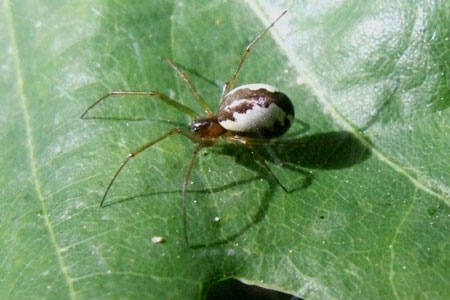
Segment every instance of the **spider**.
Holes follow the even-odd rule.
[[[168,137],[181,134],[196,144],[195,148],[189,162],[182,187],[184,236],[187,246],[190,246],[187,225],[187,218],[186,199],[187,190],[196,158],[201,149],[215,145],[221,138],[233,143],[241,144],[251,149],[253,155],[268,172],[277,184],[286,192],[287,190],[271,170],[262,156],[255,151],[254,145],[266,144],[273,138],[280,137],[288,130],[294,117],[294,108],[290,99],[283,93],[279,91],[274,87],[266,84],[250,84],[234,87],[239,73],[252,48],[266,33],[288,11],[284,11],[252,41],[247,45],[238,65],[231,77],[224,87],[218,112],[214,114],[204,99],[186,74],[172,60],[167,59],[168,64],[179,76],[189,88],[197,101],[204,110],[206,115],[199,115],[190,108],[172,99],[159,91],[112,91],[97,100],[80,116],[83,120],[88,112],[98,104],[111,96],[121,95],[126,96],[153,96],[192,118],[193,120],[189,125],[189,129],[181,128],[173,128],[161,136],[146,143],[128,154],[115,173],[108,185],[100,203],[102,208],[111,187],[126,164],[133,158],[145,150]]]

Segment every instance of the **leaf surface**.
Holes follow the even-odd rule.
[[[300,1],[177,1],[127,2],[95,1],[3,1],[0,13],[1,110],[0,117],[0,223],[0,299],[194,299],[204,297],[211,283],[231,276],[247,282],[291,293],[306,299],[338,299],[449,298],[450,168],[447,152],[449,145],[450,6],[447,1]],[[297,117],[287,137],[291,142],[259,147],[260,153],[290,192],[286,195],[248,150],[240,146],[223,143],[204,150],[197,160],[188,194],[187,230],[193,247],[187,248],[184,240],[181,187],[194,144],[183,136],[170,137],[131,160],[116,180],[102,210],[98,206],[108,183],[128,152],[176,127],[190,122],[189,117],[155,99],[140,97],[115,97],[91,110],[86,121],[78,118],[95,100],[111,90],[159,90],[202,114],[202,110],[188,89],[164,61],[167,56],[183,67],[215,112],[218,108],[222,85],[229,80],[246,45],[284,9],[289,13],[254,47],[239,76],[238,84],[262,82],[277,86],[293,99]],[[163,243],[151,242],[157,236],[163,237]]]

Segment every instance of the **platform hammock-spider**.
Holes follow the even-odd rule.
[[[184,236],[187,246],[190,246],[187,226],[186,195],[187,189],[196,157],[201,149],[215,145],[220,138],[233,143],[237,143],[248,147],[253,155],[269,173],[273,179],[284,191],[288,192],[266,163],[264,158],[254,150],[254,145],[267,144],[273,138],[280,137],[288,130],[294,118],[294,106],[288,97],[274,87],[266,84],[247,84],[234,88],[239,73],[252,48],[287,11],[284,11],[247,46],[236,69],[230,79],[225,85],[222,93],[219,110],[215,115],[204,99],[186,74],[171,60],[167,59],[169,64],[190,89],[195,98],[207,115],[201,116],[188,107],[157,91],[112,91],[95,101],[81,116],[83,120],[90,110],[98,104],[111,96],[153,96],[192,118],[193,120],[189,125],[189,129],[181,128],[173,128],[158,138],[148,142],[128,154],[125,159],[115,173],[107,187],[100,204],[102,208],[111,187],[126,164],[133,158],[145,150],[166,138],[175,135],[180,134],[190,139],[196,146],[189,162],[182,187]]]

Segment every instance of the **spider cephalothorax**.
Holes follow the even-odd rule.
[[[207,139],[208,138],[216,138],[222,135],[228,131],[220,125],[216,115],[211,116],[198,118],[190,123],[190,127],[191,131],[198,135],[199,137]]]

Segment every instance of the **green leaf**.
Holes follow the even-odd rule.
[[[450,163],[448,158],[450,119],[450,5],[448,1],[223,1],[67,1],[3,1],[0,13],[0,79],[0,169],[0,299],[194,299],[204,297],[213,282],[229,277],[294,294],[306,299],[443,299],[450,298],[449,282],[450,224]],[[204,150],[196,163],[188,196],[187,230],[193,247],[189,249],[184,242],[181,186],[195,144],[180,135],[163,141],[133,159],[118,177],[102,209],[98,207],[106,186],[128,152],[191,119],[157,99],[133,97],[110,99],[89,112],[88,120],[78,118],[88,106],[110,90],[160,90],[198,112],[203,111],[187,88],[164,61],[168,56],[183,67],[214,110],[218,108],[222,84],[229,80],[247,44],[285,8],[289,13],[254,47],[237,83],[263,82],[279,87],[293,100],[297,119],[286,137],[297,141],[259,149],[276,175],[291,192],[286,194],[244,147],[225,143]],[[156,235],[164,238],[162,243],[151,242]]]

